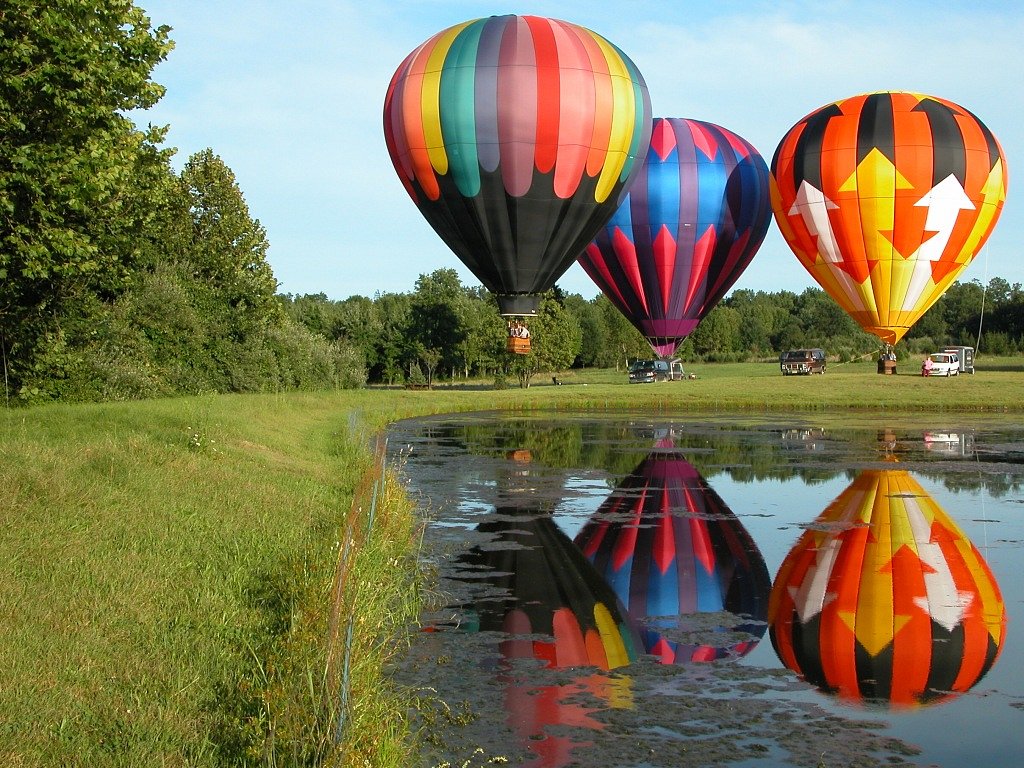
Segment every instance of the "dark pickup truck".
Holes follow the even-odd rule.
[[[824,350],[816,348],[786,351],[780,355],[780,368],[783,375],[809,375],[815,373],[824,374],[826,370],[826,362]]]

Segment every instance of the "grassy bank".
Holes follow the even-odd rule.
[[[644,386],[628,386],[622,373],[595,371],[561,375],[561,387],[539,376],[530,389],[491,390],[485,383],[427,391],[375,390],[341,393],[218,397],[6,411],[0,415],[0,483],[6,499],[0,519],[0,765],[310,765],[328,758],[339,716],[337,691],[346,675],[351,685],[342,746],[345,765],[405,765],[407,738],[400,715],[406,703],[392,699],[378,672],[415,609],[412,555],[416,545],[415,518],[397,486],[379,479],[371,438],[389,421],[419,414],[485,409],[692,410],[839,409],[1024,411],[1024,376],[1019,361],[1004,361],[972,376],[947,379],[876,375],[872,365],[831,366],[826,376],[783,378],[772,364],[694,366],[696,380]],[[350,612],[354,612],[350,669],[343,666]]]
[[[380,568],[409,555],[413,528],[408,509],[392,498],[377,517],[372,540],[360,526],[349,525],[366,498],[354,495],[374,465],[366,444],[379,423],[361,421],[358,410],[374,396],[218,397],[99,406],[55,407],[3,413],[0,480],[5,496],[0,542],[0,657],[5,683],[0,688],[0,764],[40,766],[294,764],[328,747],[336,702],[324,698],[327,664],[324,628],[330,620],[331,593],[342,537],[362,538],[344,600],[362,594],[367,626],[354,642],[361,661],[382,660],[373,649],[378,636],[409,620],[409,568]],[[365,697],[367,716],[379,715],[374,697]]]

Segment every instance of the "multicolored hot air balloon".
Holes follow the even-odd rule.
[[[437,33],[409,55],[395,72],[386,96],[383,115],[385,140],[397,173],[418,208],[438,234],[490,292],[496,294],[502,315],[536,315],[539,294],[551,288],[617,207],[626,186],[638,170],[649,142],[652,114],[646,84],[632,61],[605,38],[576,24],[541,17],[506,15],[469,21]]]
[[[750,534],[699,473],[678,451],[653,451],[613,492],[578,534],[575,543],[610,584],[626,606],[630,619],[639,625],[645,650],[669,664],[743,656],[755,647],[765,630],[771,581],[766,564]],[[722,626],[723,614],[731,614],[736,618]],[[696,639],[687,642],[680,639],[683,633]],[[715,617],[711,625],[706,619],[708,615]]]
[[[770,224],[769,175],[766,163],[754,147],[734,133],[711,123],[688,119],[659,118],[654,121],[649,152],[622,205],[580,256],[579,263],[613,304],[646,337],[657,355],[668,357],[738,279],[759,248]]]
[[[1002,209],[1007,187],[1007,164],[999,143],[989,129],[969,111],[949,101],[917,93],[881,92],[852,97],[824,106],[802,119],[781,140],[772,162],[772,204],[777,223],[795,255],[825,291],[867,331],[894,345],[939,297],[974,258],[990,234]]]
[[[781,565],[772,590],[769,612],[770,639],[781,661],[815,685],[850,702],[871,702],[900,707],[939,701],[972,688],[991,667],[1001,651],[1005,637],[1006,611],[997,583],[979,551],[935,501],[905,470],[871,470],[862,472],[801,537]]]

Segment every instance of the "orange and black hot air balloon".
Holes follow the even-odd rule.
[[[772,206],[780,231],[801,263],[828,294],[867,331],[894,345],[940,296],[977,255],[997,221],[1005,199],[1008,178],[1005,156],[993,133],[970,111],[948,100],[922,94],[890,91],[855,96],[821,107],[798,122],[781,140],[772,162]]]
[[[936,702],[970,689],[988,672],[1001,652],[1005,636],[1006,612],[997,582],[979,551],[937,503],[905,470],[871,470],[862,472],[801,537],[784,560],[773,584],[769,609],[769,637],[781,661],[811,683],[847,701],[904,707]]]

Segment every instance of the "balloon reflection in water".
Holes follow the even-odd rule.
[[[548,514],[526,510],[518,506],[497,507],[497,519],[480,525],[476,531],[495,536],[486,547],[474,547],[459,561],[475,581],[495,590],[466,610],[468,622],[463,628],[472,631],[496,631],[509,636],[498,645],[506,662],[498,676],[504,685],[509,725],[518,732],[524,744],[540,758],[540,766],[560,766],[572,763],[572,749],[584,745],[568,731],[550,732],[553,725],[598,730],[605,726],[590,716],[594,707],[632,707],[628,678],[604,675],[592,668],[607,671],[635,661],[641,644],[616,595]],[[581,668],[578,676],[551,685],[517,674],[512,660],[536,659],[548,668]]]
[[[972,688],[993,665],[1003,646],[1006,619],[1005,606],[992,573],[975,546],[909,473],[898,470],[864,470],[804,533],[782,563],[771,594],[770,638],[781,661],[813,684],[848,701],[908,706],[940,701]]]
[[[665,663],[682,663],[743,656],[751,650],[765,632],[770,583],[767,567],[752,537],[696,469],[675,451],[652,451],[608,498],[576,537],[576,544],[606,578],[627,607],[630,617],[641,625],[645,650],[659,657]],[[687,641],[669,640],[668,636],[686,637]],[[710,631],[694,633],[701,625]],[[708,643],[708,635],[721,636]],[[713,619],[713,627],[701,619]]]
[[[600,730],[605,726],[590,715],[595,709],[632,707],[629,679],[604,673],[636,660],[642,644],[618,597],[550,515],[562,484],[545,468],[535,468],[529,450],[508,452],[509,461],[497,481],[498,497],[494,515],[476,527],[476,533],[489,536],[486,544],[474,547],[459,558],[463,580],[475,589],[472,604],[465,606],[462,630],[500,632],[505,638],[498,644],[503,660],[497,678],[503,684],[508,723],[543,766],[561,766],[573,763],[573,749],[586,745],[572,729]],[[546,669],[579,669],[568,681],[563,674],[554,685],[530,671],[520,671],[515,661],[538,660]]]
[[[501,644],[503,655],[510,658],[527,656],[542,660],[552,667],[591,666],[606,670],[622,666],[636,659],[639,645],[615,593],[547,513],[525,514],[521,508],[497,508],[498,520],[481,524],[476,531],[494,535],[494,541],[485,548],[475,546],[459,561],[497,591],[495,599],[477,603],[471,614],[471,629],[509,633],[511,638]]]

